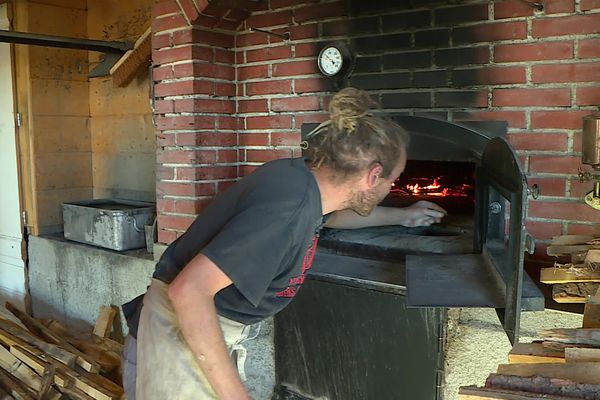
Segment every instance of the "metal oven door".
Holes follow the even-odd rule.
[[[493,138],[486,146],[476,173],[476,199],[474,243],[475,252],[471,254],[435,255],[407,255],[406,261],[407,307],[486,307],[495,308],[511,343],[518,342],[521,310],[544,310],[544,297],[535,284],[523,270],[524,251],[533,253],[534,242],[524,229],[525,207],[529,190],[515,153],[509,143],[504,138]]]

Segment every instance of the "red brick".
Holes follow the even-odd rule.
[[[253,15],[246,19],[246,27],[259,28],[268,27],[280,25],[291,25],[292,21],[292,10],[286,10],[284,11],[274,12],[266,14]]]
[[[567,234],[578,235],[596,235],[600,234],[600,224],[582,224],[568,223],[567,228]]]
[[[268,65],[258,65],[254,66],[237,67],[237,79],[240,81],[251,79],[262,78],[267,78],[269,75]]]
[[[271,5],[271,9],[275,10],[275,9],[298,5],[304,3],[312,3],[319,2],[319,0],[305,0],[301,1],[295,0],[271,0],[270,5]]]
[[[231,117],[220,116],[217,118],[217,122],[216,129],[219,130],[237,130],[238,128],[238,118],[233,116]]]
[[[282,46],[272,47],[268,47],[261,49],[254,50],[250,50],[246,51],[246,63],[255,62],[271,60],[277,60],[284,59],[292,57],[291,47],[288,45],[284,45]]]
[[[528,183],[531,188],[536,183],[540,189],[540,196],[544,196],[565,197],[566,193],[566,179],[562,178],[548,178],[528,177]]]
[[[203,44],[215,47],[228,48],[235,48],[235,37],[231,34],[198,29],[189,29],[180,31],[173,32],[173,42],[175,45],[190,44]]]
[[[303,43],[302,44],[298,44],[294,45],[295,51],[294,50],[295,57],[307,57],[316,56],[319,54],[320,50],[319,44],[315,43]]]
[[[494,2],[494,18],[497,19],[512,18],[519,17],[532,16],[534,10],[532,6],[523,2],[508,0],[510,1]]]
[[[472,85],[493,85],[517,83],[525,83],[526,79],[525,66],[515,66],[513,67],[487,67],[471,69],[455,69],[453,72],[453,78],[456,82],[458,75],[466,73],[475,78],[472,83]],[[465,86],[472,86],[468,83],[464,83]],[[457,79],[462,82],[460,78]],[[454,83],[458,85],[457,82]]]
[[[600,222],[600,213],[581,201],[582,202],[565,202],[536,201],[530,200],[529,205],[529,216],[536,218],[548,218],[571,221]]]
[[[153,20],[161,16],[170,14],[179,13],[179,8],[175,0],[169,0],[165,1],[155,2],[152,6],[152,14]]]
[[[290,36],[290,40],[312,39],[318,37],[318,26],[317,22],[312,24],[305,24],[299,25],[276,29],[274,31],[275,33],[284,34],[289,31]],[[270,38],[270,42],[273,43],[281,42],[284,40],[274,36]]]
[[[157,195],[182,196],[210,196],[216,194],[216,188],[214,183],[183,183],[161,182],[157,182],[156,187]]]
[[[169,100],[156,100],[155,103],[154,108],[154,112],[160,114],[173,113],[174,111],[174,106],[173,101]]]
[[[455,28],[453,34],[455,43],[492,42],[502,40],[525,39],[527,36],[527,28],[525,20],[518,22],[509,22],[487,23],[480,24],[464,27]]]
[[[567,106],[571,104],[569,88],[545,89],[514,89],[494,89],[492,92],[492,106]]]
[[[157,129],[162,130],[177,130],[200,129],[215,129],[215,117],[193,116],[179,116],[173,117],[161,116],[157,118]]]
[[[269,146],[269,134],[265,133],[240,133],[239,139],[240,143],[240,146]]]
[[[580,40],[579,43],[578,54],[579,58],[596,58],[600,57],[600,39],[590,39],[586,40]]]
[[[265,99],[258,99],[254,100],[238,100],[237,105],[238,103],[238,113],[262,112],[268,112],[268,101]]]
[[[156,208],[159,213],[168,212],[174,212],[175,208],[175,201],[171,199],[158,199],[157,202]]]
[[[158,65],[176,61],[186,61],[197,60],[212,61],[213,57],[213,50],[210,48],[191,45],[175,48],[168,48],[163,50],[153,51],[153,64]]]
[[[154,81],[159,81],[168,79],[172,79],[174,76],[173,70],[172,66],[168,65],[166,66],[157,67],[153,68],[152,76]]]
[[[204,199],[188,200],[180,200],[174,201],[174,212],[181,214],[188,214],[197,215],[201,213],[212,200],[213,199],[208,199]]]
[[[581,0],[580,7],[581,11],[588,11],[600,9],[600,0]]]
[[[161,180],[170,180],[175,179],[175,171],[174,167],[168,167],[161,165],[157,165],[156,170],[156,179]]]
[[[319,98],[316,96],[298,96],[291,98],[276,98],[271,100],[271,110],[276,112],[289,111],[311,111],[320,109]]]
[[[258,169],[258,166],[250,165],[243,165],[241,166],[240,167],[240,177],[244,177],[249,175],[257,169]]]
[[[581,131],[577,131],[573,133],[573,151],[576,152],[582,152],[582,139],[583,139]]]
[[[529,166],[530,172],[553,173],[570,174],[577,173],[578,169],[581,165],[581,156],[554,156],[530,155]]]
[[[318,19],[322,19],[330,17],[342,17],[347,15],[346,8],[343,2],[337,2],[333,3],[327,3],[297,8],[293,9],[295,22],[300,23],[300,24],[310,20]]]
[[[225,96],[232,97],[236,95],[236,85],[233,83],[215,82],[215,95],[218,96]]]
[[[527,221],[525,227],[526,231],[536,239],[550,239],[554,236],[557,236],[561,234],[562,225],[561,223],[551,222]]]
[[[216,133],[176,133],[176,144],[179,146],[215,146],[232,147],[237,145],[237,135],[228,133]]]
[[[188,229],[195,219],[193,216],[187,216],[165,215],[158,215],[158,224],[161,228],[168,229],[172,229],[184,231]]]
[[[287,76],[298,75],[315,74],[319,72],[317,64],[314,60],[308,60],[304,61],[289,62],[273,64],[273,76]]]
[[[235,78],[235,70],[233,66],[217,65],[206,62],[192,62],[194,63],[177,64],[173,66],[175,77],[202,77],[227,80],[233,81]]]
[[[214,83],[209,81],[199,80],[187,80],[183,81],[160,83],[155,86],[155,93],[156,97],[174,96],[178,95],[195,94],[207,94],[212,95],[214,92]]]
[[[237,167],[233,166],[221,166],[217,167],[208,167],[186,168],[177,168],[177,180],[206,180],[229,179],[233,179],[237,178]]]
[[[179,14],[167,16],[166,17],[152,20],[152,32],[155,34],[159,32],[181,28],[185,28],[189,26],[186,20],[183,16]]]
[[[295,115],[295,128],[300,129],[303,123],[319,123],[323,122],[327,120],[329,115],[325,112],[320,113],[304,113]]]
[[[161,132],[156,136],[157,140],[157,147],[159,148],[164,147],[171,146],[175,145],[175,134]]]
[[[235,52],[231,50],[225,50],[216,48],[215,51],[215,61],[219,63],[232,64],[236,63],[235,62]]]
[[[179,99],[174,101],[174,107],[176,112],[191,112],[218,113],[231,114],[235,112],[235,103],[229,100],[209,99],[203,98],[205,99]]]
[[[218,150],[217,155],[217,159],[219,163],[233,163],[237,162],[238,158],[238,150]]]
[[[516,150],[529,151],[567,151],[568,137],[565,133],[511,133],[508,137],[511,144]]]
[[[260,45],[264,45],[268,44],[268,36],[261,32],[251,32],[249,33],[241,33],[236,36],[236,45],[237,49],[249,46]]]
[[[325,78],[312,78],[308,79],[297,79],[295,82],[295,92],[299,94],[313,92],[322,92],[328,90],[328,83]]]
[[[582,124],[582,117],[591,113],[588,111],[582,111],[562,110],[560,111],[533,111],[531,114],[531,124],[533,129],[580,129]]]
[[[260,82],[246,83],[246,94],[250,96],[254,95],[275,94],[287,94],[291,93],[291,80],[270,80],[268,81]]]
[[[594,183],[589,181],[582,182],[577,178],[570,181],[571,184],[570,197],[582,198],[588,193],[593,190]],[[586,170],[590,170],[587,167]]]
[[[550,60],[561,60],[573,58],[573,42],[569,41],[562,41],[558,42],[546,42],[523,44],[503,44],[494,46],[494,60],[497,62],[512,62],[527,61]]]
[[[192,23],[198,18],[199,14],[199,13],[194,4],[193,0],[178,0],[178,2],[187,19]]]
[[[267,150],[246,150],[246,162],[266,162],[278,159],[291,157],[292,155],[291,150]]]
[[[152,47],[153,49],[157,49],[166,48],[172,46],[171,35],[172,34],[166,33],[168,34],[152,35]]]
[[[291,129],[291,116],[277,115],[273,115],[271,116],[266,116],[246,117],[246,129],[250,129],[254,130],[261,129]]]
[[[600,14],[592,14],[590,15],[581,15],[562,17],[558,17],[539,19],[534,19],[532,23],[532,33],[534,37],[545,37],[560,36],[580,34],[585,34],[600,33]]]
[[[213,150],[174,150],[170,151],[160,151],[157,155],[157,162],[167,164],[205,164],[214,163],[216,160],[216,152]]]
[[[277,133],[271,133],[271,141],[270,145],[275,146],[300,146],[301,137],[300,132],[296,131],[295,132]]]
[[[510,128],[525,128],[525,113],[522,111],[472,111],[468,112],[454,112],[454,120],[458,121],[465,120],[480,120],[503,121],[507,121]]]
[[[596,86],[590,87],[581,87],[577,88],[576,95],[576,105],[596,105],[600,104],[600,87]]]
[[[176,240],[177,236],[176,232],[172,231],[169,231],[162,229],[159,228],[158,233],[158,243],[165,244],[169,244]]]
[[[562,82],[575,82],[600,81],[600,67],[597,62],[588,62],[590,63],[572,64],[540,65],[536,65],[532,67],[532,82],[537,83]]]
[[[546,14],[569,13],[573,13],[575,10],[575,0],[553,0],[551,1],[544,2],[544,13]]]
[[[209,0],[194,0],[196,7],[200,12],[203,12],[207,7],[209,3]]]

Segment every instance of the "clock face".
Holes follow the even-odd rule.
[[[323,49],[319,55],[318,62],[318,66],[322,73],[328,76],[332,76],[337,74],[342,68],[344,60],[341,51],[335,47],[331,46]]]

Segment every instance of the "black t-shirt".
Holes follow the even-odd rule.
[[[257,322],[278,312],[290,302],[303,282],[305,274],[312,264],[319,230],[323,221],[320,194],[316,181],[302,158],[276,160],[265,164],[218,196],[196,219],[185,233],[168,247],[157,264],[153,277],[169,284],[193,257],[201,252],[212,261],[232,280],[233,284],[217,293],[215,299],[216,311],[224,317],[246,324]],[[142,296],[123,306],[131,332],[136,335]]]

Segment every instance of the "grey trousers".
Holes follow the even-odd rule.
[[[176,316],[166,293],[167,285],[160,281],[154,279],[144,299],[137,340],[130,335],[126,336],[123,354],[123,384],[127,400],[159,400],[218,399],[195,359],[179,328]],[[245,381],[244,365],[246,358],[246,350],[244,343],[257,337],[260,329],[260,324],[245,325],[219,316],[221,327],[228,350],[232,359],[237,366],[241,379]]]

